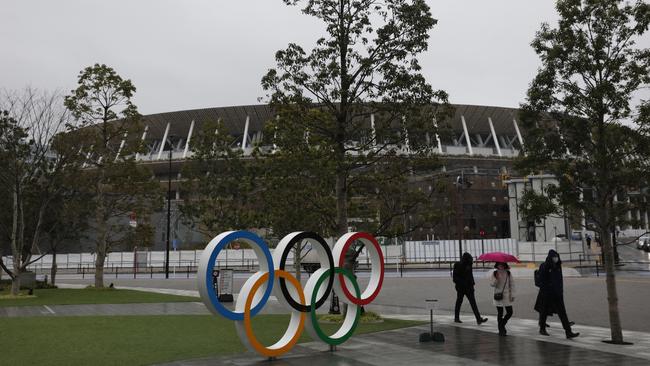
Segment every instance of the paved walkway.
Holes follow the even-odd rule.
[[[536,320],[513,318],[508,325],[509,336],[504,339],[497,336],[495,317],[490,317],[486,324],[478,326],[470,315],[463,316],[464,324],[453,323],[453,316],[447,312],[437,311],[434,320],[435,330],[443,332],[447,340],[445,344],[418,344],[418,334],[429,330],[426,326],[353,337],[334,353],[326,352],[327,346],[316,342],[300,345],[290,354],[273,363],[277,365],[302,365],[308,360],[311,366],[324,365],[384,365],[405,364],[414,365],[436,363],[440,365],[501,365],[538,364],[579,365],[586,364],[650,365],[650,333],[628,331],[624,332],[625,338],[635,343],[626,347],[607,344],[601,341],[610,338],[607,328],[576,325],[573,329],[582,335],[574,340],[566,340],[560,323],[550,322],[550,337],[538,336]],[[176,303],[71,305],[59,305],[16,307],[0,307],[0,317],[47,316],[179,315],[193,315],[210,314],[201,302],[181,302]],[[199,366],[211,364],[240,365],[253,365],[263,361],[256,355],[241,355],[228,358],[215,358],[177,362],[169,365]],[[368,306],[369,310],[377,311],[389,318],[429,321],[429,316],[418,308],[383,306]],[[273,298],[264,309],[263,313],[287,313]]]
[[[616,346],[601,342],[609,337],[609,330],[602,327],[576,325],[573,329],[582,335],[574,340],[567,340],[559,323],[551,322],[550,337],[537,335],[537,325],[535,320],[514,318],[508,324],[508,338],[497,337],[496,318],[491,315],[487,324],[477,326],[470,315],[464,314],[464,324],[455,324],[450,312],[436,310],[434,330],[444,333],[447,341],[442,344],[432,343],[420,344],[417,339],[420,333],[428,331],[428,325],[372,334],[355,336],[333,353],[322,343],[312,342],[299,345],[287,355],[276,360],[271,364],[280,366],[309,364],[313,366],[326,365],[429,365],[433,363],[440,365],[593,365],[650,365],[650,333],[625,331],[625,339],[635,343],[629,346]],[[61,305],[14,307],[0,307],[0,317],[42,316],[139,315],[191,315],[210,314],[201,302],[181,302],[176,303],[72,305]],[[170,363],[165,366],[242,365],[270,364],[255,354],[243,354],[238,356],[208,358]],[[367,308],[391,318],[428,321],[429,317],[426,311],[416,306],[372,305]],[[120,288],[189,296],[198,296],[195,291],[184,289],[167,289],[130,286]],[[268,313],[286,313],[274,297],[262,311]]]
[[[328,346],[321,343],[311,342],[297,346],[290,353],[271,362],[256,355],[250,354],[227,357],[216,357],[168,363],[163,366],[252,365],[273,365],[277,366],[302,365],[318,366],[325,365],[345,366],[388,365],[476,365],[480,366],[495,365],[618,365],[648,365],[649,360],[616,352],[612,352],[576,347],[573,341],[552,342],[517,336],[500,337],[485,331],[449,325],[438,325],[437,330],[443,332],[446,338],[446,343],[418,343],[419,334],[427,330],[428,326],[422,326],[356,336],[338,348],[336,352],[328,352]]]

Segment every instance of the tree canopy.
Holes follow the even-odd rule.
[[[531,45],[543,63],[528,89],[527,100],[523,107],[522,120],[526,133],[524,153],[516,166],[521,172],[550,173],[556,177],[558,184],[549,186],[543,197],[529,197],[526,204],[536,203],[537,208],[530,207],[531,211],[553,211],[549,203],[563,206],[581,216],[577,220],[588,218],[594,222],[603,240],[612,340],[618,344],[623,341],[617,303],[611,234],[617,225],[624,224],[622,213],[631,207],[624,203],[627,195],[648,186],[650,147],[648,101],[634,102],[638,91],[650,85],[650,49],[638,47],[635,42],[647,31],[650,20],[650,5],[642,1],[631,3],[619,0],[558,0],[556,6],[560,19],[556,27],[544,23]]]

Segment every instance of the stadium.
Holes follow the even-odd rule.
[[[441,158],[442,169],[434,175],[436,179],[444,179],[453,185],[460,176],[472,183],[470,187],[434,200],[453,207],[459,213],[448,216],[431,229],[416,231],[404,240],[455,239],[460,235],[467,239],[484,237],[489,238],[509,238],[511,234],[511,223],[508,193],[505,181],[512,173],[513,158],[517,156],[523,144],[522,132],[517,122],[518,109],[498,107],[452,104],[455,112],[447,121],[439,121],[451,131],[444,136],[437,136],[431,141]],[[269,105],[249,105],[188,110],[146,115],[143,119],[145,128],[141,138],[148,150],[136,157],[138,162],[150,167],[164,188],[171,180],[170,196],[172,200],[172,228],[170,238],[175,249],[189,249],[202,248],[207,239],[183,222],[176,207],[189,192],[184,191],[182,171],[184,165],[192,156],[192,139],[205,122],[220,120],[234,138],[234,147],[240,148],[245,156],[251,153],[254,145],[262,140],[264,123],[275,117]],[[155,214],[152,222],[156,228],[153,250],[163,249],[166,242],[166,213]],[[431,189],[433,177],[417,177],[418,184],[424,189]]]

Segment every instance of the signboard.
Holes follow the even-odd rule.
[[[233,278],[234,278],[232,269],[222,269],[218,275],[218,290],[217,294],[218,294],[219,301],[226,302],[233,302]]]
[[[437,240],[432,240],[434,241],[422,241],[422,244],[425,245],[438,245],[441,243]]]

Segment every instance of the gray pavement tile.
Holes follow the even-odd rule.
[[[446,343],[418,343],[418,337],[420,333],[427,330],[428,326],[421,326],[370,334],[355,336],[333,353],[327,352],[328,346],[321,343],[312,342],[300,345],[290,353],[271,362],[253,354],[208,358],[170,363],[164,366],[251,365],[360,365],[429,365],[433,364],[441,366],[474,365],[482,366],[501,365],[574,365],[578,366],[599,365],[609,365],[648,366],[648,360],[612,353],[575,347],[569,342],[561,344],[514,336],[500,337],[483,331],[446,325],[436,327],[446,335]]]

